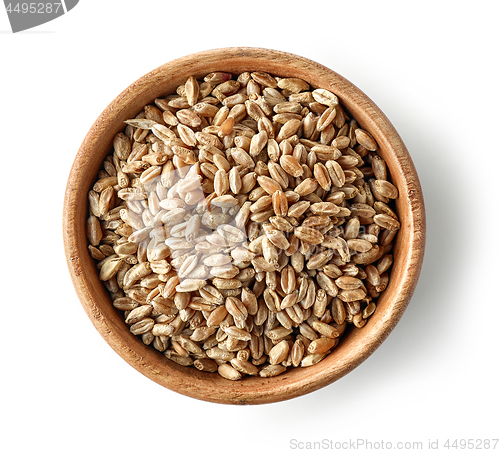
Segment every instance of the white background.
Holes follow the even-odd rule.
[[[0,452],[159,452],[188,451],[289,452],[295,441],[367,439],[372,442],[422,441],[426,451],[429,439],[439,440],[441,449],[447,439],[500,438],[499,308],[498,173],[499,167],[499,38],[497,1],[303,1],[204,2],[83,0],[67,15],[29,31],[12,35],[5,11],[0,8],[0,100],[2,211],[0,224],[2,293],[1,299]],[[252,46],[279,49],[310,58],[337,71],[367,93],[390,118],[411,152],[423,187],[427,211],[427,250],[418,288],[400,324],[380,348],[361,366],[329,387],[291,401],[256,407],[230,407],[193,400],[160,387],[131,368],[105,343],[86,316],[72,287],[63,252],[61,219],[64,190],[73,159],[91,124],[116,95],[144,74],[170,60],[193,52],[226,46]]]

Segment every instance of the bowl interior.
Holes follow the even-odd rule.
[[[89,131],[76,157],[67,186],[64,211],[64,239],[68,264],[75,288],[85,310],[97,329],[113,349],[136,369],[159,384],[183,394],[200,399],[219,403],[246,404],[267,403],[292,398],[320,388],[342,377],[366,359],[383,341],[398,322],[411,298],[422,264],[425,234],[425,218],[422,194],[416,172],[407,150],[391,123],[372,101],[351,83],[330,69],[304,58],[282,52],[250,48],[229,48],[209,51],[181,58],[161,66],[138,80],[120,94],[100,116]],[[329,356],[313,367],[292,369],[274,378],[247,377],[239,381],[229,381],[216,374],[211,374],[177,365],[130,333],[121,313],[112,306],[110,298],[99,279],[95,264],[88,252],[85,228],[87,212],[87,194],[105,157],[111,149],[113,137],[124,128],[124,120],[135,117],[144,107],[155,99],[171,93],[191,75],[199,77],[215,71],[224,71],[236,74],[246,71],[264,71],[277,76],[302,78],[315,88],[327,88],[338,96],[342,104],[364,129],[368,130],[378,142],[381,156],[385,159],[393,181],[400,191],[397,206],[401,227],[394,248],[394,260],[389,286],[379,299],[376,311],[362,329],[351,329]]]

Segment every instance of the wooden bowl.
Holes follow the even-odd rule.
[[[276,402],[300,396],[323,387],[341,378],[360,364],[377,349],[393,329],[405,311],[417,283],[423,259],[425,239],[425,215],[423,198],[418,176],[406,147],[391,123],[378,107],[362,92],[350,82],[330,69],[302,57],[278,51],[254,48],[224,48],[190,55],[170,62],[145,75],[120,94],[104,111],[92,126],[79,149],[69,177],[64,201],[63,232],[67,261],[75,289],[87,314],[98,331],[113,349],[134,368],[160,385],[185,395],[207,401],[230,404],[256,404]],[[239,381],[229,381],[214,373],[207,373],[177,365],[130,333],[121,313],[112,306],[110,298],[98,277],[94,261],[89,255],[85,230],[87,210],[87,194],[105,157],[111,148],[113,137],[124,128],[124,120],[133,117],[156,98],[172,92],[191,75],[198,77],[214,71],[238,73],[246,71],[262,71],[283,77],[299,77],[309,82],[312,87],[331,90],[362,127],[373,135],[387,164],[393,181],[400,191],[397,206],[401,226],[394,249],[394,261],[389,286],[379,299],[377,309],[364,327],[350,331],[328,357],[313,367],[291,369],[273,378],[247,377]]]

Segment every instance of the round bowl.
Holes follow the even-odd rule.
[[[100,334],[121,357],[142,374],[159,384],[178,393],[206,401],[229,404],[260,404],[286,400],[317,390],[341,378],[358,366],[376,350],[394,328],[403,314],[415,289],[423,260],[425,240],[425,215],[423,197],[416,170],[404,143],[388,119],[371,99],[349,81],[330,69],[308,59],[280,51],[255,48],[224,48],[194,54],[169,62],[145,75],[126,89],[108,106],[91,127],[77,154],[68,180],[64,203],[63,234],[68,267],[78,296],[87,314]],[[325,88],[335,93],[342,104],[365,130],[369,131],[378,142],[380,155],[385,159],[393,181],[400,191],[396,205],[401,225],[394,248],[394,260],[389,286],[378,300],[377,309],[364,328],[351,330],[325,359],[312,367],[290,369],[281,375],[270,378],[247,377],[239,381],[226,380],[216,373],[208,373],[178,365],[130,333],[121,313],[113,307],[111,300],[99,278],[94,261],[88,252],[86,235],[87,195],[105,157],[111,148],[113,137],[124,128],[124,120],[135,117],[145,105],[160,97],[172,92],[191,75],[198,77],[217,71],[240,73],[246,71],[263,71],[277,76],[302,78],[314,88]]]

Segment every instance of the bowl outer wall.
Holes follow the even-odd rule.
[[[73,284],[84,309],[98,331],[113,349],[134,368],[160,385],[185,395],[207,401],[230,404],[262,404],[290,399],[324,387],[347,374],[370,356],[391,332],[403,314],[413,294],[422,266],[425,242],[425,212],[422,192],[416,171],[406,147],[393,126],[380,109],[362,92],[350,82],[330,69],[308,59],[284,52],[266,49],[236,47],[210,50],[176,59],[150,72],[125,89],[104,111],[90,129],[77,154],[69,177],[64,201],[63,236],[67,261]],[[394,250],[394,262],[389,286],[379,299],[377,309],[364,328],[351,331],[331,354],[313,367],[293,369],[273,378],[248,377],[239,381],[229,381],[216,374],[210,374],[177,365],[130,333],[121,315],[112,305],[109,297],[99,279],[95,264],[88,252],[86,235],[87,195],[103,160],[111,148],[113,137],[123,129],[123,120],[133,117],[156,98],[172,92],[191,75],[198,77],[214,71],[239,73],[246,71],[262,71],[283,77],[299,77],[310,83],[313,88],[323,88],[331,90],[362,127],[371,133],[379,145],[379,152],[386,161],[393,181],[400,191],[397,206],[401,226]]]

